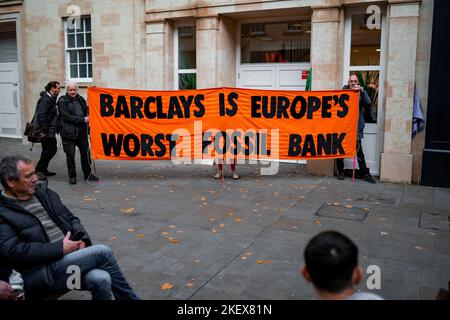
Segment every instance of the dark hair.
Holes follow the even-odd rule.
[[[56,81],[51,81],[46,85],[45,90],[48,92],[50,92],[51,89],[57,87],[55,86],[60,85],[60,83]]]
[[[4,188],[8,188],[6,181],[7,179],[11,179],[17,181],[19,178],[19,171],[17,167],[18,162],[23,162],[27,164],[33,163],[32,162],[32,160],[27,157],[19,155],[15,155],[11,156],[7,156],[3,158],[0,162],[0,181]]]
[[[315,287],[322,290],[333,293],[338,293],[344,289],[352,286],[352,276],[354,271],[358,264],[358,248],[348,237],[338,232],[332,231],[325,231],[313,237],[306,246],[304,253],[304,260],[309,274]]]

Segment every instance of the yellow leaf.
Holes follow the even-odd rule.
[[[165,236],[169,235],[169,232],[161,232],[161,234]]]
[[[168,290],[174,287],[173,286],[171,283],[165,282],[167,283],[165,283],[161,286],[161,290]]]
[[[269,264],[273,262],[270,260],[257,260],[256,263],[259,264]]]
[[[220,224],[219,226],[220,228],[224,228],[225,224]]]
[[[133,232],[136,230],[133,228],[128,228],[128,232]]]
[[[235,221],[239,223],[243,221],[241,218],[236,218],[236,220]]]
[[[348,208],[352,208],[352,205],[347,205],[344,207]]]
[[[177,227],[174,225],[169,225],[168,228],[169,228],[173,229]]]
[[[140,238],[144,238],[145,237],[144,234],[138,234],[137,237]]]
[[[125,209],[122,209],[121,212],[128,214],[130,214],[134,212],[135,210],[135,208],[129,208]]]
[[[117,238],[117,236],[112,236],[111,235],[110,240],[116,240]]]

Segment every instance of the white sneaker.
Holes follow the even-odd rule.
[[[218,171],[214,176],[215,179],[221,179],[222,178],[222,174],[221,171]]]
[[[233,179],[236,180],[240,178],[236,171],[235,170],[232,174]]]

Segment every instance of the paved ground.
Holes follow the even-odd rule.
[[[361,266],[378,265],[381,269],[381,290],[375,291],[387,299],[434,299],[440,287],[446,287],[450,277],[450,189],[381,183],[373,185],[359,180],[354,183],[349,179],[339,181],[333,178],[308,176],[305,166],[296,164],[282,164],[278,176],[260,176],[258,165],[245,165],[238,168],[242,178],[236,182],[228,178],[223,183],[212,179],[213,170],[211,166],[193,165],[176,166],[169,162],[97,161],[96,166],[101,182],[93,187],[84,183],[69,186],[63,149],[59,146],[58,153],[49,168],[59,174],[49,179],[49,186],[60,194],[67,205],[81,220],[95,242],[109,245],[114,251],[129,281],[143,299],[310,299],[313,294],[312,288],[298,274],[303,262],[302,252],[309,239],[320,231],[334,229],[349,235],[359,245]],[[0,139],[0,156],[21,153],[37,160],[40,152],[40,144],[29,152],[29,147],[14,139]],[[62,299],[87,299],[91,296],[85,292],[71,292]],[[161,286],[166,283],[173,285],[172,289],[162,290]],[[78,172],[81,177],[81,169],[77,158]],[[367,291],[364,279],[361,289]]]

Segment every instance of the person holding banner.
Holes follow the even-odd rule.
[[[232,177],[235,181],[236,180],[240,178],[236,170],[236,161],[234,158],[233,162],[230,163],[230,168],[232,172]],[[216,179],[221,179],[223,175],[223,165],[222,163],[218,163],[217,166],[218,170],[214,177]]]
[[[89,118],[86,100],[78,94],[78,84],[69,81],[66,88],[66,94],[59,99],[58,104],[58,108],[60,116],[61,128],[60,134],[62,138],[63,149],[66,155],[66,159],[70,184],[77,184],[75,161],[75,148],[79,148],[82,170],[86,181],[93,182],[98,181],[98,177],[92,174],[88,156],[89,151],[88,134]]]
[[[360,91],[359,106],[358,128],[357,145],[356,147],[357,151],[357,159],[362,180],[375,184],[376,182],[371,175],[368,167],[367,167],[361,141],[363,139],[365,123],[363,111],[364,106],[370,106],[372,102],[370,98],[363,88],[359,85],[358,76],[355,74],[351,74],[348,81],[348,84],[343,87],[343,89],[352,89]],[[342,158],[336,160],[337,172],[337,176],[339,180],[345,180],[344,171],[344,161]]]

